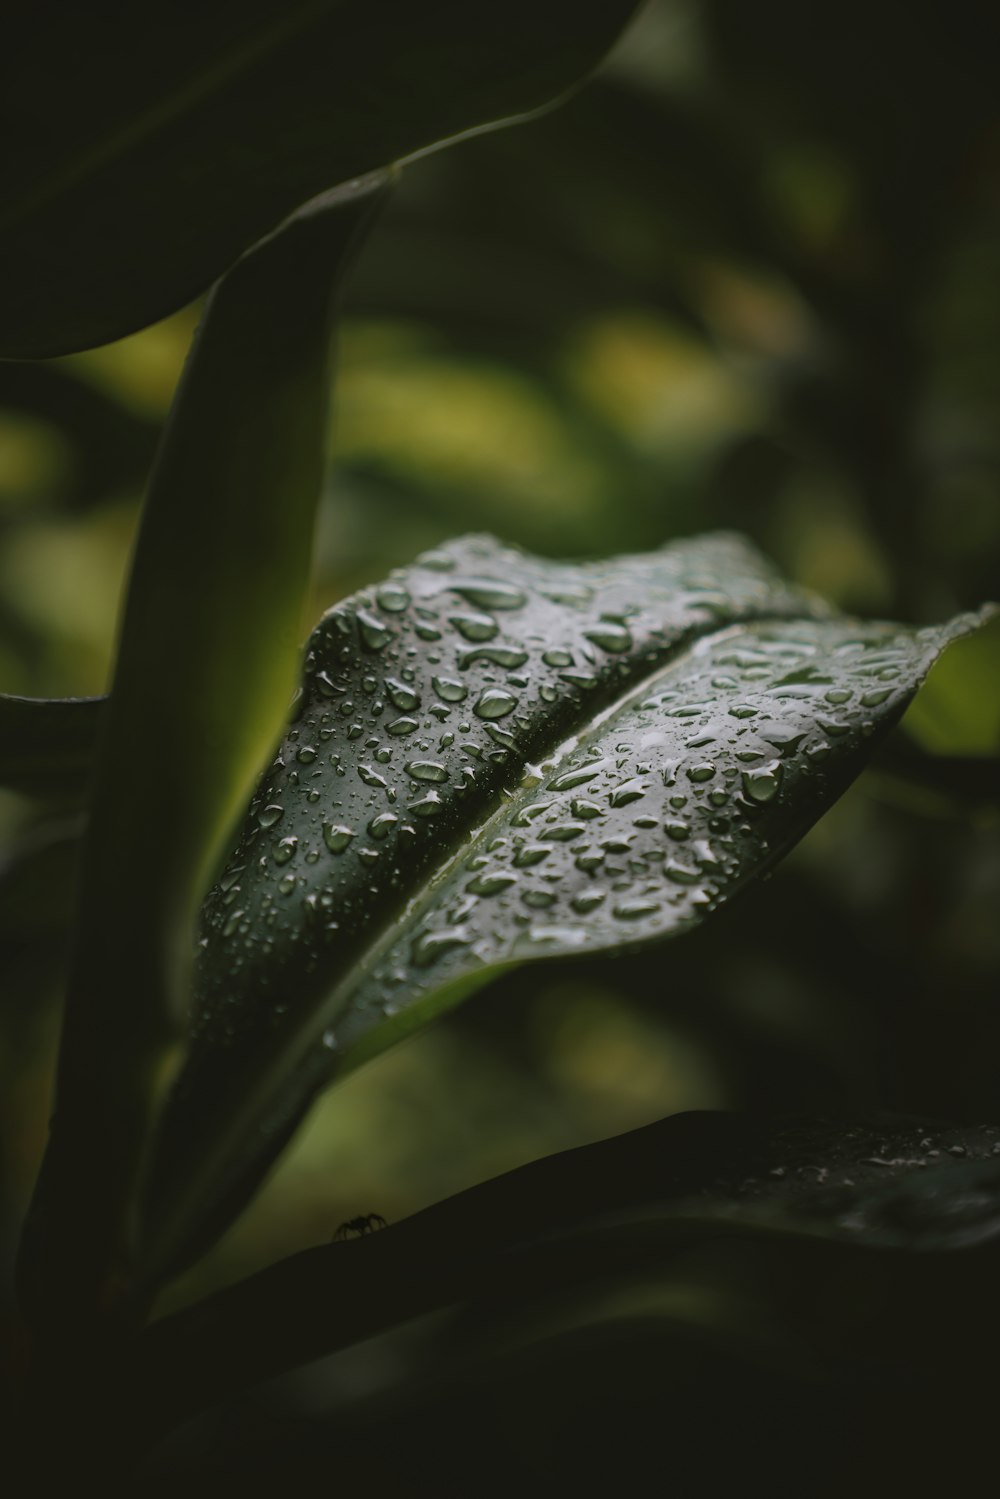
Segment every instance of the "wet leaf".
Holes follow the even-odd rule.
[[[311,0],[276,8],[269,0],[210,0],[188,11],[164,5],[130,13],[107,0],[76,10],[44,3],[22,8],[16,27],[8,29],[0,73],[4,138],[19,143],[5,167],[0,232],[0,287],[4,288],[2,355],[41,358],[118,338],[174,311],[206,288],[246,249],[301,204],[327,189],[487,124],[530,112],[557,99],[595,67],[636,8],[636,0],[613,0],[583,9],[565,0],[516,0],[501,7],[440,0],[416,5],[390,0],[375,5]]]
[[[92,768],[98,731],[105,699],[93,698],[50,700],[0,694],[0,783],[14,790],[37,795],[80,798],[86,790]]]
[[[786,851],[858,773],[875,741],[896,721],[942,647],[978,623],[972,615],[925,631],[842,618],[783,580],[739,537],[717,536],[678,543],[651,554],[573,566],[536,559],[482,537],[458,540],[329,611],[309,640],[300,710],[254,798],[239,843],[204,907],[194,1027],[189,1058],[167,1109],[147,1202],[148,1255],[159,1273],[226,1222],[281,1147],[319,1087],[459,1001],[505,965],[563,955],[613,951],[681,932],[703,920]]]

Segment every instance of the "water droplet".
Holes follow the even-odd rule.
[[[659,902],[636,898],[620,902],[613,907],[613,915],[619,919],[626,920],[637,920],[657,913],[660,908]]]
[[[484,646],[463,654],[459,662],[460,669],[466,669],[480,660],[507,670],[514,670],[528,660],[528,651],[496,646]]]
[[[380,586],[376,592],[376,602],[383,611],[390,613],[401,613],[409,606],[411,600],[409,592],[402,584],[390,581]]]
[[[752,801],[759,804],[766,804],[774,799],[779,790],[782,768],[779,763],[775,762],[773,764],[756,768],[741,775],[744,794]]]
[[[368,832],[376,839],[384,839],[398,822],[398,817],[390,812],[384,812],[373,818],[368,824]]]
[[[692,869],[672,859],[664,862],[664,874],[672,881],[677,884],[688,886],[699,883],[702,877],[701,871],[697,869]]]
[[[451,927],[423,933],[412,944],[412,959],[415,965],[422,967],[428,967],[440,958],[444,953],[457,947],[468,945],[471,939],[466,929],[461,927]]]
[[[521,608],[526,602],[526,596],[523,590],[513,585],[492,578],[469,578],[457,580],[449,585],[452,591],[458,593],[471,604],[479,608],[488,609],[510,610]]]
[[[365,647],[373,652],[382,650],[390,641],[393,637],[395,632],[388,627],[380,619],[360,608],[357,612],[357,619],[360,636]]]
[[[444,809],[444,803],[440,795],[435,791],[431,791],[421,798],[414,802],[409,804],[408,811],[419,817],[428,818],[438,815]]]
[[[314,681],[319,690],[321,695],[328,698],[345,694],[348,685],[336,682],[326,671],[320,670],[314,674]]]
[[[230,937],[235,933],[240,922],[245,914],[244,910],[240,909],[231,912],[222,929],[222,937]]]
[[[432,685],[439,696],[446,702],[462,702],[468,695],[468,688],[462,681],[438,675],[432,678]]]
[[[409,711],[415,709],[419,704],[420,700],[419,696],[411,687],[395,678],[388,677],[385,681],[385,688],[394,706],[403,711]]]
[[[631,634],[623,625],[610,622],[602,622],[596,626],[587,629],[583,632],[585,637],[609,653],[624,653],[631,649],[633,643]]]
[[[756,716],[758,709],[745,704],[739,704],[728,709],[729,715],[741,720]]]
[[[355,836],[354,831],[346,826],[324,823],[323,828],[323,835],[326,846],[331,853],[341,854]]]
[[[260,826],[266,829],[274,826],[283,815],[285,809],[279,804],[273,803],[267,805],[257,813],[257,820]]]
[[[582,892],[574,897],[571,902],[572,908],[579,913],[584,914],[594,909],[606,899],[606,892],[597,890]]]
[[[516,882],[516,876],[506,871],[497,870],[495,871],[484,871],[478,875],[465,886],[466,890],[473,894],[481,896],[491,896],[497,894],[506,889]]]
[[[716,766],[710,762],[705,762],[689,768],[687,772],[688,778],[693,782],[698,783],[702,783],[712,779],[716,773]]]
[[[386,781],[372,766],[361,765],[357,768],[359,776],[366,785],[385,789],[387,785]]]
[[[860,702],[863,707],[872,707],[877,706],[886,700],[890,696],[891,688],[867,691],[861,697]]]
[[[555,904],[557,897],[553,892],[542,890],[527,890],[522,892],[521,899],[524,904],[533,909],[546,909]]]
[[[548,858],[552,850],[544,845],[536,843],[526,843],[516,851],[513,862],[517,868],[524,868],[533,866]]]
[[[635,777],[624,782],[611,793],[610,799],[610,805],[615,808],[622,807],[642,797],[649,787]]]
[[[273,851],[273,857],[275,862],[280,865],[287,863],[294,855],[299,841],[294,835],[281,839]]]
[[[313,762],[317,757],[317,752],[315,748],[311,746],[301,746],[296,753],[296,760],[302,764],[308,764]]]
[[[480,696],[474,707],[475,714],[485,720],[498,720],[513,712],[517,705],[517,700],[508,692],[502,689],[494,688],[488,688]]]
[[[335,1050],[337,1044],[335,1032],[331,1027],[323,1032],[322,1037],[322,1044],[324,1048],[330,1051]]]
[[[451,572],[455,566],[455,559],[446,552],[438,550],[429,550],[417,559],[419,564],[428,569],[439,572]]]
[[[846,702],[852,697],[852,692],[847,689],[839,689],[835,688],[828,691],[824,694],[825,700],[831,704],[838,705]]]
[[[481,642],[493,639],[498,632],[499,627],[495,619],[488,615],[475,613],[466,613],[450,616],[450,623],[468,640],[474,642]]]
[[[562,649],[552,649],[544,652],[542,656],[543,663],[553,667],[568,667],[573,665],[574,657],[569,651]]]
[[[404,767],[405,771],[412,777],[419,781],[442,782],[447,779],[447,772],[445,767],[436,762],[420,760],[407,762]]]
[[[686,841],[690,836],[690,830],[687,824],[680,821],[670,821],[664,824],[667,835],[674,841]]]
[[[604,810],[597,804],[581,798],[572,800],[571,807],[574,816],[589,819],[601,816]]]
[[[604,760],[567,771],[553,779],[550,784],[550,790],[555,791],[563,791],[588,782],[598,775],[601,770],[607,766],[608,762]]]
[[[513,826],[520,827],[527,826],[535,819],[555,804],[550,800],[536,802],[528,804],[518,810],[511,820]]]
[[[386,724],[386,732],[395,737],[399,737],[410,734],[419,728],[418,721],[410,717],[401,717]]]
[[[548,841],[571,841],[583,835],[586,830],[584,825],[580,823],[567,823],[563,824],[556,824],[543,830],[539,836]]]

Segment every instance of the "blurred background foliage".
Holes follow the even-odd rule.
[[[598,78],[562,108],[522,127],[484,135],[410,165],[351,277],[343,322],[333,448],[311,614],[446,536],[480,528],[552,556],[611,555],[717,527],[744,530],[792,576],[854,612],[928,622],[1000,594],[1000,104],[996,88],[1000,10],[969,0],[933,7],[769,0],[653,0]],[[327,1096],[252,1210],[172,1296],[175,1303],[333,1232],[342,1219],[376,1210],[389,1220],[531,1158],[687,1108],[742,1107],[842,1112],[885,1108],[968,1121],[999,1117],[994,1062],[998,1047],[1000,631],[995,623],[943,662],[889,750],[765,885],[685,941],[612,961],[529,969],[502,980],[440,1026],[380,1058]],[[25,695],[81,695],[103,691],[137,504],[199,310],[194,307],[117,344],[37,365],[0,363],[0,688]],[[10,1243],[43,1147],[80,809],[8,796],[1,802],[0,937],[3,1214]]]

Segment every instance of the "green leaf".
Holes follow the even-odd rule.
[[[155,1090],[176,1036],[188,988],[191,927],[216,858],[282,726],[293,687],[325,451],[333,316],[340,280],[358,236],[383,198],[387,178],[379,174],[311,203],[241,259],[215,288],[189,358],[145,502],[129,584],[111,696],[104,712],[82,865],[75,954],[69,981],[52,1133],[22,1249],[23,1294],[36,1316],[57,1324],[87,1318],[126,1272],[130,1201],[145,1143]],[[84,1241],[74,1230],[87,1221]]]
[[[525,1309],[574,1287],[594,1283],[607,1287],[615,1276],[665,1268],[670,1250],[722,1235],[818,1242],[911,1257],[980,1249],[1000,1242],[1000,1127],[944,1124],[916,1119],[862,1121],[687,1112],[604,1141],[544,1158],[477,1186],[363,1238],[308,1248],[152,1327],[140,1340],[138,1377],[161,1380],[150,1403],[167,1422],[253,1382],[351,1345],[427,1312],[462,1303]]]
[[[932,673],[926,688],[907,713],[904,727],[921,746],[938,756],[995,756],[1000,750],[1000,694],[996,691],[1000,673],[1000,618],[993,618],[983,630],[963,641]]]
[[[80,798],[86,791],[93,764],[99,725],[106,700],[102,698],[50,700],[0,695],[0,783],[17,791],[38,795]]]
[[[471,5],[462,0],[384,0],[378,4],[307,0],[279,7],[267,0],[250,0],[238,7],[212,0],[186,11],[162,5],[129,14],[106,0],[75,10],[40,5],[23,8],[0,65],[3,137],[19,143],[6,168],[0,222],[0,286],[5,287],[0,355],[19,358],[49,356],[117,338],[164,316],[192,299],[277,222],[319,192],[476,128],[536,110],[561,96],[595,67],[635,10],[638,0],[611,0],[584,8],[565,0],[515,0],[502,6]]]
[[[505,966],[543,958],[611,951],[676,934],[698,923],[779,858],[840,794],[905,707],[941,648],[979,622],[973,615],[927,630],[845,619],[783,580],[739,537],[713,536],[607,562],[568,565],[532,558],[486,538],[459,539],[326,614],[309,641],[300,711],[253,800],[238,846],[205,905],[191,1051],[166,1113],[149,1188],[146,1255],[155,1275],[184,1258],[230,1219],[323,1084],[453,1005]]]

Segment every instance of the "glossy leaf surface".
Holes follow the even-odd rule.
[[[535,559],[481,537],[457,541],[328,612],[310,639],[299,714],[255,796],[237,848],[205,906],[192,1050],[166,1115],[149,1193],[150,1257],[162,1267],[227,1219],[283,1144],[319,1086],[450,1006],[504,965],[571,953],[604,952],[678,933],[705,918],[789,848],[859,772],[874,741],[895,722],[943,645],[975,624],[971,616],[929,631],[844,619],[784,581],[741,539],[723,535],[678,543],[655,553],[575,566]]]
[[[0,71],[3,140],[18,143],[4,163],[0,220],[1,356],[43,357],[118,338],[172,312],[205,289],[249,245],[307,200],[332,187],[491,122],[532,111],[558,98],[594,68],[636,8],[636,0],[612,0],[582,8],[565,0],[517,0],[500,7],[436,0],[418,5],[397,1],[300,0],[279,8],[267,0],[211,0],[189,10],[164,5],[132,11],[104,0],[76,9],[45,2],[25,8],[8,31]]]

